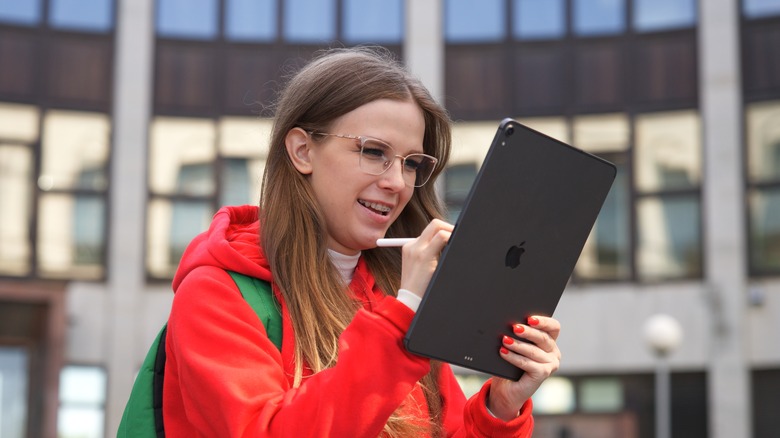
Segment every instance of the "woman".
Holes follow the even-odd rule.
[[[443,213],[433,183],[446,164],[450,146],[450,119],[418,80],[382,52],[366,49],[339,49],[320,56],[291,78],[278,103],[259,207],[222,208],[207,232],[197,237],[185,253],[174,281],[175,298],[168,325],[164,401],[164,418],[167,436],[288,436],[292,437],[459,436],[531,436],[533,425],[530,396],[559,365],[560,354],[555,341],[561,328],[555,319],[538,316],[515,328],[516,338],[505,337],[498,355],[526,372],[518,382],[492,378],[477,395],[466,401],[449,366],[406,352],[402,341],[453,227],[440,219]],[[234,271],[271,283],[284,320],[281,352],[269,340],[260,321],[241,296],[227,271]],[[420,236],[402,248],[376,248],[377,238]]]

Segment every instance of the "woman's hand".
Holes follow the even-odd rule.
[[[530,316],[527,324],[517,324],[513,327],[514,337],[505,336],[502,343],[500,354],[507,361],[525,372],[518,381],[497,378],[493,378],[487,403],[489,409],[496,417],[508,421],[516,417],[521,407],[534,393],[545,380],[560,367],[561,354],[556,342],[560,332],[560,324],[556,319],[540,316]],[[530,341],[524,342],[519,339]]]
[[[408,290],[422,298],[435,270],[441,253],[452,233],[454,226],[438,219],[433,219],[415,241],[405,244],[402,248],[402,272],[400,288]]]

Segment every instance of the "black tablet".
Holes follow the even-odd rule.
[[[520,379],[522,372],[501,358],[499,352],[503,335],[512,335],[511,325],[527,322],[527,316],[553,314],[615,177],[616,169],[613,164],[536,131],[510,119],[504,119],[501,123],[464,205],[449,242],[443,251],[437,267],[405,339],[407,349],[411,352],[471,369],[514,380]]]

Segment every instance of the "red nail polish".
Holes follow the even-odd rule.
[[[520,324],[515,324],[513,327],[513,329],[514,333],[518,334],[522,334],[524,331],[524,326]]]
[[[511,338],[507,336],[503,336],[503,344],[507,345],[511,345],[515,342]]]
[[[528,318],[528,324],[532,326],[534,326],[538,325],[540,321],[539,320],[538,318],[532,316]]]
[[[501,347],[500,350],[501,354],[504,354],[505,355],[509,353],[509,350],[503,347]]]

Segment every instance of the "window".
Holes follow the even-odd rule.
[[[153,278],[171,278],[186,247],[197,234],[206,230],[216,209],[223,205],[257,204],[265,159],[267,139],[270,135],[270,121],[247,117],[226,117],[217,121],[202,118],[159,117],[153,121],[150,129],[149,186],[152,194],[147,213],[147,269]]]
[[[756,18],[780,15],[780,0],[742,0],[742,10],[744,15],[749,18]]]
[[[513,36],[518,39],[524,39],[528,40],[537,39],[551,39],[563,37],[566,33],[566,12],[564,0],[514,0],[513,7]]]
[[[579,388],[579,404],[580,408],[583,412],[594,413],[613,413],[622,411],[624,407],[623,385],[618,378],[589,378],[582,381]]]
[[[278,8],[276,0],[226,0],[225,30],[227,38],[237,41],[260,41],[265,42],[275,40],[277,35],[277,24]]]
[[[76,111],[50,110],[43,115],[42,136],[38,136],[39,112],[35,106],[12,104],[0,104],[0,188],[0,206],[4,213],[0,220],[0,275],[22,276],[37,275],[49,278],[100,279],[104,273],[105,258],[107,171],[110,131],[110,121],[105,114]],[[35,174],[35,158],[40,143],[40,172]],[[36,217],[32,216],[33,205],[38,204]]]
[[[624,385],[619,377],[581,377],[576,379],[564,377],[549,377],[540,387],[533,397],[534,409],[534,414],[550,415],[571,414],[576,412],[593,414],[612,413],[618,413],[626,409],[624,398]]]
[[[780,100],[750,104],[746,110],[746,119],[748,166],[748,194],[749,222],[750,268],[753,273],[780,273]]]
[[[627,116],[620,114],[599,115],[575,117],[573,123],[573,144],[582,149],[608,160],[617,166],[617,174],[612,187],[603,205],[598,218],[584,247],[575,270],[577,277],[587,280],[629,279],[631,275],[631,233],[630,222],[631,188],[627,165],[627,153],[630,142],[629,124]]]
[[[343,38],[348,44],[367,43],[374,43],[379,44],[384,43],[399,44],[403,39],[403,0],[368,1],[362,0],[344,0]]]
[[[617,34],[624,32],[625,28],[625,5],[624,0],[573,0],[573,29],[575,34],[581,36],[593,36]]]
[[[102,438],[104,434],[106,387],[107,382],[106,372],[101,367],[91,366],[79,366],[71,365],[63,368],[60,374],[60,405],[58,415],[57,436],[61,438]]]
[[[701,142],[698,115],[692,111],[675,112],[640,115],[636,121],[636,141],[634,162],[637,189],[641,198],[637,201],[638,243],[637,253],[638,275],[645,280],[654,280],[700,276],[702,267],[701,252],[700,214],[698,190],[701,178]]]
[[[51,5],[49,21],[52,26],[58,28],[100,32],[104,32],[110,30],[113,26],[113,0],[51,0]]]
[[[0,411],[0,436],[21,437],[26,435],[28,417],[28,402],[27,398],[29,382],[30,355],[27,347],[21,346],[1,345],[0,350],[0,403],[2,407]]]
[[[0,217],[0,275],[24,276],[30,274],[32,251],[29,238],[32,219],[34,168],[33,144],[38,139],[38,110],[33,106],[13,104],[0,104],[0,209],[3,213]]]
[[[100,278],[103,274],[107,214],[104,197],[107,190],[107,177],[105,173],[108,160],[110,131],[110,124],[107,116],[95,113],[52,110],[45,115],[42,144],[41,172],[38,178],[38,186],[41,191],[38,216],[38,242],[37,249],[39,270],[47,277],[61,277]]]
[[[336,29],[335,0],[284,0],[283,15],[283,24],[285,40],[292,43],[322,43],[331,41],[336,38]]]
[[[505,5],[504,0],[483,0],[479,1],[467,0],[445,0],[444,8],[445,16],[444,24],[446,41],[451,43],[492,42],[503,40],[506,34]]]
[[[156,19],[157,32],[159,36],[167,37],[201,39],[211,39],[217,36],[218,29],[217,25],[218,21],[218,0],[157,0]]]
[[[0,22],[10,23],[12,24],[33,26],[37,25],[40,21],[41,16],[42,0],[29,0],[25,1],[11,0],[2,0],[0,3]]]
[[[576,407],[576,402],[574,384],[571,379],[563,377],[548,377],[542,384],[532,398],[535,414],[561,414],[570,413],[574,411]]]
[[[448,220],[452,223],[456,222],[475,179],[479,168],[487,152],[496,131],[497,125],[493,122],[461,122],[454,125],[452,129],[452,153],[448,168],[443,175],[444,185],[444,201],[447,208]]]
[[[696,21],[696,0],[634,0],[633,26],[637,31],[642,32],[665,30],[676,28],[690,27],[694,25]]]

